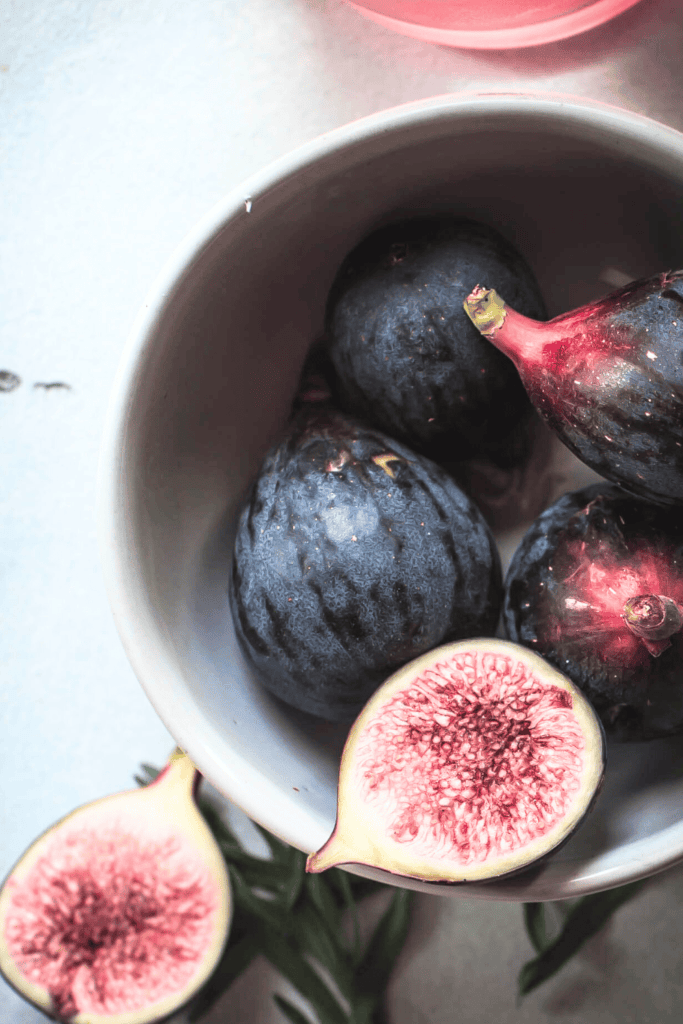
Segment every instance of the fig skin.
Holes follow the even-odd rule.
[[[351,722],[386,675],[422,652],[448,640],[495,632],[502,598],[502,576],[498,552],[486,522],[474,504],[442,469],[390,438],[325,406],[318,409],[304,408],[266,458],[238,521],[229,594],[235,629],[245,655],[266,688],[290,706],[328,720]]]
[[[514,361],[531,401],[557,436],[582,462],[611,482],[655,504],[676,505],[683,503],[683,270],[667,272],[626,285],[595,302],[540,324],[520,313],[513,300],[494,288],[477,286],[465,301],[465,310],[482,334]]]
[[[345,258],[329,294],[326,316],[327,347],[336,375],[336,398],[341,408],[371,424],[439,463],[484,455],[505,469],[523,462],[528,456],[530,404],[512,362],[486,344],[463,312],[462,303],[476,281],[486,278],[509,292],[517,306],[536,319],[546,318],[545,306],[532,271],[520,253],[495,229],[464,217],[443,216],[408,219],[376,230]]]
[[[14,866],[0,889],[0,970],[11,987],[52,1019],[97,1024],[156,1024],[188,1005],[214,971],[227,941],[232,917],[231,885],[224,859],[194,800],[201,776],[183,751],[175,749],[166,767],[149,786],[92,801],[62,818],[37,839]]]
[[[366,864],[402,876],[436,884],[483,883],[517,874],[540,862],[567,842],[593,807],[605,774],[605,733],[593,708],[577,687],[542,658],[519,645],[498,639],[477,638],[437,648],[400,669],[374,694],[351,729],[342,756],[339,778],[337,819],[331,838],[307,860],[307,872],[319,872],[340,864]]]
[[[515,552],[506,575],[502,622],[504,633],[511,640],[532,648],[572,679],[584,691],[600,715],[608,735],[615,740],[646,740],[683,732],[683,633],[676,631],[653,653],[629,628],[623,616],[627,614],[627,601],[642,595],[661,595],[680,605],[683,601],[683,530],[678,510],[653,505],[635,498],[611,483],[600,483],[563,496],[535,520]]]

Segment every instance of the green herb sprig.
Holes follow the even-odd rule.
[[[387,984],[408,932],[412,891],[397,889],[332,868],[323,876],[305,874],[305,855],[256,826],[269,847],[270,858],[257,857],[248,853],[208,799],[200,795],[196,801],[225,858],[233,888],[234,914],[226,949],[210,979],[188,1006],[188,1021],[197,1022],[259,954],[263,956],[289,981],[316,1013],[315,1024],[388,1024],[384,1002]],[[380,891],[391,892],[388,905],[367,942],[361,942],[357,902]],[[314,1020],[277,993],[272,998],[290,1024],[312,1024]],[[135,779],[139,785],[147,785],[156,778],[160,770],[144,763]],[[351,936],[346,938],[343,918],[351,919]]]
[[[588,939],[594,936],[603,928],[614,912],[631,899],[643,888],[647,880],[641,880],[581,898],[574,901],[565,901],[555,904],[563,920],[559,930],[549,927],[550,903],[524,903],[523,908],[524,922],[527,934],[538,956],[523,965],[518,977],[518,996],[524,996],[557,973],[580,949]]]
[[[323,875],[306,875],[304,854],[255,825],[270,849],[269,859],[249,855],[210,801],[200,795],[197,803],[223,854],[230,874],[234,899],[234,914],[227,946],[212,976],[191,1003],[188,1013],[189,1024],[196,1024],[258,955],[263,955],[312,1007],[318,1017],[314,1020],[277,993],[272,998],[290,1024],[388,1024],[385,1006],[386,987],[407,936],[413,892],[397,889],[332,868]],[[638,894],[648,880],[642,880],[572,901],[523,904],[523,919],[526,932],[537,955],[523,965],[518,977],[518,997],[527,995],[561,970],[622,906]],[[392,892],[387,906],[368,942],[361,943],[357,902],[381,891]],[[139,785],[147,785],[157,777],[159,769],[143,763],[143,776],[134,776]],[[351,938],[345,937],[344,917],[351,920]],[[559,929],[553,919],[561,917]]]

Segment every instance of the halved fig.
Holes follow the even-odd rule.
[[[193,800],[200,775],[185,753],[177,750],[155,781],[143,789],[124,792],[87,804],[61,819],[34,842],[11,871],[0,892],[0,971],[19,993],[53,1019],[78,1024],[151,1024],[172,1014],[191,999],[212,973],[225,946],[231,918],[230,885],[225,862],[212,834]]]
[[[490,880],[524,869],[561,845],[581,823],[600,789],[605,765],[604,733],[595,712],[577,687],[538,655],[508,641],[484,638],[445,645],[404,666],[375,693],[353,725],[343,752],[339,777],[337,822],[328,843],[308,858],[307,870],[315,873],[343,863],[366,864],[408,877],[437,882],[466,882]]]

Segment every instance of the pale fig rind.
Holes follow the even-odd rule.
[[[37,838],[11,870],[0,890],[0,972],[17,992],[51,1018],[75,1024],[152,1024],[174,1014],[194,997],[213,972],[226,946],[232,914],[231,887],[224,858],[194,799],[200,775],[185,753],[177,749],[155,781],[142,789],[123,792],[91,802],[66,815]],[[125,955],[148,925],[152,930],[147,949],[160,958],[156,978],[153,963],[147,976],[144,950],[131,971]],[[173,910],[164,921],[164,905],[155,907],[143,877],[150,870],[158,899],[164,896],[175,902]],[[100,929],[100,942],[89,931],[88,913],[99,899],[104,905],[100,920],[92,926]],[[118,923],[105,913],[117,900],[129,915]],[[63,898],[63,912],[55,926],[56,895]],[[125,927],[134,917],[138,907],[140,929]],[[165,950],[155,944],[157,933],[166,940]],[[52,919],[42,920],[41,911],[53,909]],[[74,954],[69,941],[76,935],[79,949]],[[132,882],[126,871],[137,864],[136,876]],[[68,918],[77,903],[78,918]]]
[[[592,706],[573,683],[532,651],[504,640],[481,638],[441,646],[400,669],[374,694],[351,729],[341,758],[337,819],[333,834],[320,850],[308,858],[307,871],[318,872],[339,864],[362,864],[426,882],[462,883],[494,880],[529,867],[563,844],[583,821],[601,787],[605,765],[604,730]]]

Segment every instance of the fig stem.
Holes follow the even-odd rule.
[[[311,854],[306,860],[306,873],[319,873],[339,864],[357,862],[359,855],[353,853],[339,838],[334,832],[329,840],[318,851]]]
[[[488,289],[477,284],[463,304],[466,313],[478,331],[512,360],[519,369],[520,365],[530,362],[541,362],[543,349],[546,344],[560,339],[561,334],[553,328],[552,322],[539,322],[518,313],[507,305],[494,289]]]
[[[641,641],[652,656],[659,657],[671,644],[670,638],[683,627],[683,607],[672,599],[663,595],[641,594],[631,598],[625,603],[622,618],[631,632]]]
[[[464,303],[464,308],[469,318],[482,335],[489,338],[502,327],[507,315],[507,305],[494,289],[487,289],[477,284]]]
[[[201,778],[199,771],[184,751],[177,746],[171,754],[166,765],[151,785],[163,785],[167,791],[174,790],[178,793],[191,799],[195,797]]]

